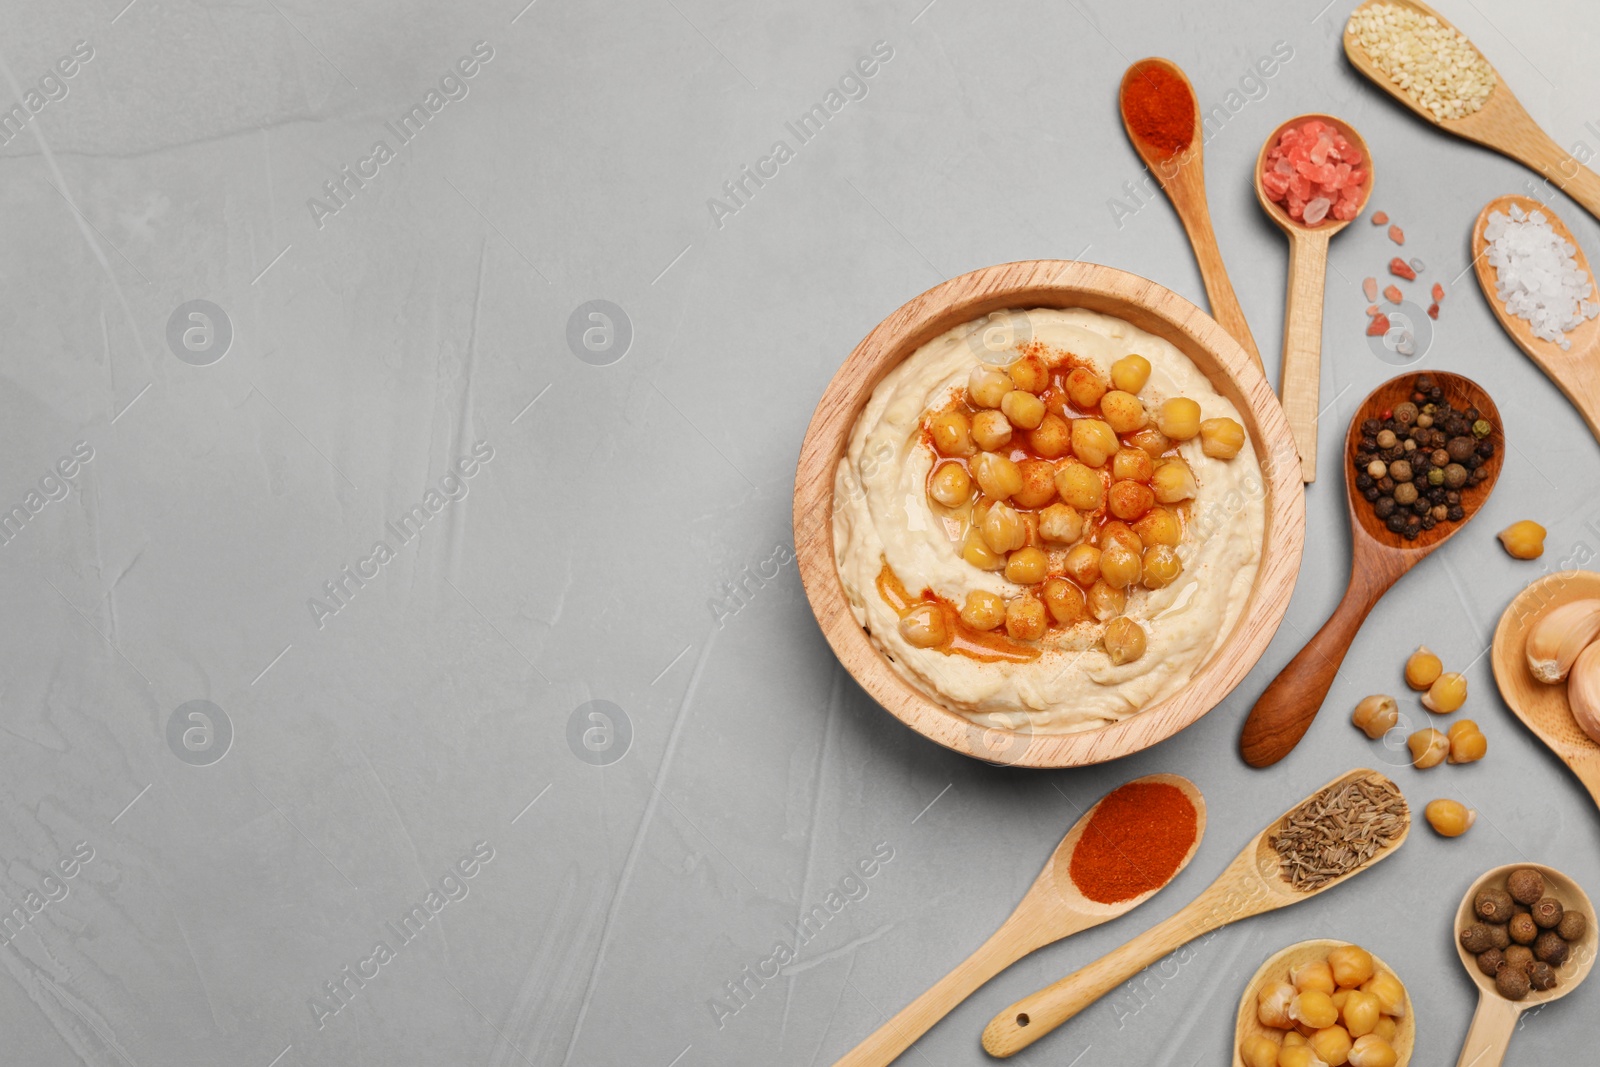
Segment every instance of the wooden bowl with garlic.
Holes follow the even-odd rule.
[[[1499,690],[1506,703],[1531,731],[1568,765],[1600,806],[1600,572],[1570,570],[1550,574],[1530,584],[1508,605],[1497,627],[1493,643],[1492,663]]]

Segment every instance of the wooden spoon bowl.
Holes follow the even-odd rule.
[[[1496,84],[1481,109],[1462,118],[1441,120],[1419,105],[1372,61],[1356,40],[1348,22],[1342,36],[1344,51],[1350,63],[1371,81],[1425,121],[1441,129],[1501,153],[1528,166],[1540,176],[1548,178],[1592,214],[1600,219],[1600,177],[1579,162],[1543,131],[1514,96],[1503,78],[1495,71]],[[1369,0],[1355,9],[1354,14],[1377,3],[1393,3],[1434,18],[1446,28],[1455,29],[1450,21],[1419,0]]]
[[[1032,886],[1005,923],[973,954],[837,1062],[835,1067],[884,1067],[900,1055],[923,1034],[993,976],[1032,951],[1125,914],[1151,898],[1188,866],[1204,836],[1207,810],[1199,789],[1188,779],[1172,774],[1155,774],[1128,783],[1167,784],[1185,793],[1196,813],[1195,839],[1173,874],[1162,886],[1111,905],[1089,899],[1078,889],[1069,872],[1072,856],[1089,822],[1105,798],[1086,811],[1058,845]]]
[[[1241,751],[1247,763],[1265,768],[1286,756],[1302,738],[1323,703],[1352,640],[1376,603],[1400,578],[1462,529],[1485,503],[1496,482],[1503,463],[1505,448],[1504,429],[1497,407],[1485,391],[1470,379],[1448,372],[1430,372],[1448,403],[1459,409],[1476,407],[1493,428],[1489,438],[1495,445],[1494,455],[1484,462],[1489,473],[1483,481],[1460,490],[1464,517],[1461,521],[1441,523],[1410,540],[1389,530],[1357,487],[1354,465],[1362,422],[1408,400],[1419,374],[1410,372],[1387,381],[1365,399],[1350,424],[1343,453],[1353,556],[1350,582],[1343,599],[1323,627],[1270,684],[1250,712],[1241,737]]]
[[[1593,906],[1579,884],[1555,869],[1534,863],[1516,863],[1495,868],[1478,879],[1463,897],[1451,932],[1461,963],[1480,991],[1480,1002],[1458,1060],[1458,1067],[1498,1067],[1522,1012],[1559,1000],[1574,990],[1588,975],[1594,964],[1600,935]],[[1511,1001],[1498,994],[1494,979],[1484,974],[1471,954],[1460,944],[1459,932],[1476,920],[1473,907],[1477,893],[1487,886],[1503,886],[1510,872],[1524,868],[1536,869],[1545,879],[1548,895],[1556,897],[1567,910],[1576,907],[1587,917],[1585,937],[1571,947],[1568,961],[1556,970],[1558,984],[1548,991],[1531,991],[1522,1001]]]
[[[1278,126],[1263,144],[1251,176],[1260,206],[1288,237],[1290,248],[1280,391],[1283,405],[1299,450],[1305,483],[1315,481],[1318,419],[1320,412],[1320,363],[1327,252],[1329,240],[1354,220],[1339,220],[1330,215],[1314,227],[1293,219],[1284,206],[1272,200],[1262,184],[1262,173],[1268,155],[1286,128],[1317,119],[1339,130],[1361,153],[1363,166],[1368,172],[1357,217],[1367,208],[1375,177],[1372,157],[1366,142],[1350,124],[1327,114],[1303,114]]]
[[[1516,716],[1574,772],[1600,806],[1600,744],[1585,734],[1574,719],[1567,696],[1567,683],[1547,684],[1534,679],[1526,661],[1526,646],[1529,630],[1550,610],[1579,599],[1600,599],[1600,574],[1589,571],[1566,571],[1550,574],[1532,583],[1513,599],[1502,615],[1494,635],[1491,660],[1497,684],[1504,701]]]
[[[1241,998],[1236,1025],[1233,1067],[1245,1067],[1240,1052],[1246,1040],[1253,1036],[1265,1035],[1281,1042],[1284,1032],[1263,1025],[1259,1020],[1258,1005],[1260,992],[1269,985],[1286,980],[1291,970],[1304,964],[1323,959],[1334,949],[1349,946],[1349,942],[1327,939],[1302,941],[1276,953],[1263,964],[1247,986]],[[1405,997],[1405,1014],[1396,1020],[1397,1029],[1391,1044],[1397,1054],[1396,1067],[1407,1067],[1414,1050],[1416,1033],[1415,1013],[1407,990]],[[1397,971],[1374,954],[1373,958],[1377,969],[1398,976]]]
[[[1569,228],[1547,207],[1531,198],[1512,194],[1490,201],[1478,215],[1470,239],[1476,277],[1492,312],[1508,335],[1561,390],[1581,413],[1593,434],[1600,439],[1600,318],[1587,320],[1566,334],[1570,348],[1536,337],[1529,321],[1510,314],[1497,296],[1498,270],[1487,261],[1489,242],[1485,233],[1491,213],[1508,214],[1513,204],[1529,215],[1538,210],[1556,234],[1573,247],[1576,264],[1589,275],[1592,299],[1600,299],[1600,291],[1583,251]]]

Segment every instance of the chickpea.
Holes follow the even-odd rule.
[[[1450,747],[1448,762],[1452,764],[1458,764],[1474,762],[1483,758],[1487,749],[1487,740],[1473,720],[1460,720],[1452,725],[1446,734]]]
[[[976,451],[971,435],[971,425],[965,414],[959,411],[948,411],[935,416],[929,423],[930,433],[935,450],[942,456],[953,457],[968,457]]]
[[[1245,443],[1245,435],[1242,425],[1232,418],[1222,417],[1204,420],[1200,425],[1200,433],[1203,453],[1209,457],[1223,459],[1233,459],[1239,452]]]
[[[1149,589],[1163,588],[1173,583],[1181,573],[1182,564],[1174,548],[1166,545],[1152,545],[1145,550],[1142,560],[1142,582]]]
[[[1072,403],[1080,410],[1092,410],[1100,401],[1107,389],[1107,384],[1088,368],[1079,367],[1072,370],[1067,376],[1065,384],[1067,394]]]
[[[898,625],[899,633],[909,644],[919,648],[932,648],[946,643],[950,635],[943,611],[936,605],[924,604],[913,608],[901,617]]]
[[[1185,441],[1193,438],[1200,433],[1201,411],[1199,404],[1191,399],[1182,397],[1167,399],[1162,405],[1157,418],[1157,424],[1162,433],[1175,440]]]
[[[1045,580],[1048,570],[1048,557],[1040,548],[1024,547],[1010,553],[1004,572],[1007,580],[1020,585],[1035,585]]]
[[[1425,646],[1420,646],[1408,659],[1405,666],[1405,677],[1408,685],[1414,690],[1427,691],[1443,672],[1441,659]]]
[[[1500,532],[1498,536],[1507,552],[1514,558],[1526,560],[1539,557],[1543,553],[1546,528],[1531,520],[1520,520]]]
[[[1381,1011],[1386,1015],[1398,1018],[1403,1017],[1406,1011],[1406,996],[1404,987],[1394,975],[1387,972],[1376,972],[1372,978],[1362,984],[1361,990],[1377,997]]]
[[[1136,553],[1142,553],[1144,546],[1141,539],[1127,523],[1114,520],[1105,523],[1100,532],[1099,541],[1102,549],[1113,543],[1118,543]]]
[[[1006,500],[1023,488],[1023,479],[1018,465],[1005,456],[985,451],[971,461],[971,472],[985,494],[997,500]]]
[[[1014,388],[1032,394],[1042,394],[1049,385],[1050,377],[1049,370],[1039,356],[1030,354],[1023,357],[1012,364],[1007,370]]]
[[[1071,429],[1072,449],[1077,458],[1090,467],[1101,467],[1117,450],[1119,443],[1115,433],[1107,423],[1098,419],[1087,418],[1075,420],[1072,424]]]
[[[1427,769],[1435,766],[1444,761],[1450,749],[1449,741],[1443,732],[1432,729],[1423,729],[1412,734],[1408,739],[1407,744],[1412,757],[1414,766],[1420,769]]]
[[[1322,1060],[1330,1065],[1343,1065],[1347,1063],[1353,1043],[1351,1036],[1342,1026],[1335,1024],[1320,1029],[1310,1037],[1309,1044],[1314,1053]]]
[[[1114,618],[1108,624],[1101,640],[1113,665],[1119,666],[1139,659],[1146,651],[1147,640],[1145,632],[1141,626],[1127,617],[1123,616]]]
[[[1424,811],[1425,817],[1434,830],[1442,837],[1458,837],[1465,833],[1475,821],[1476,813],[1459,802],[1451,799],[1437,799],[1427,804]]]
[[[1135,481],[1125,480],[1114,482],[1108,492],[1108,510],[1119,519],[1135,520],[1143,516],[1154,503],[1154,494],[1148,486]]]
[[[1171,448],[1171,441],[1158,429],[1152,426],[1147,426],[1127,438],[1130,444],[1144,451],[1154,459],[1162,455]]]
[[[939,504],[951,508],[957,507],[970,499],[972,488],[972,480],[965,469],[961,464],[947,461],[939,465],[934,471],[930,480],[929,493]]]
[[[1320,989],[1302,989],[1291,1002],[1289,1013],[1291,1019],[1318,1030],[1335,1025],[1339,1012],[1332,1002],[1331,994]]]
[[[1083,521],[1081,514],[1074,508],[1069,505],[1057,503],[1045,508],[1039,515],[1039,534],[1044,541],[1057,544],[1074,544],[1082,537]]]
[[[1467,695],[1467,681],[1463,674],[1448,672],[1442,674],[1435,680],[1421,699],[1423,706],[1435,714],[1448,714],[1457,710],[1463,705]]]
[[[1055,479],[1055,468],[1049,461],[1037,459],[1026,459],[1016,462],[1022,478],[1022,488],[1012,496],[1013,501],[1019,508],[1038,509],[1051,502],[1056,495]]]
[[[990,366],[980,365],[974,367],[969,375],[967,386],[967,397],[973,407],[992,409],[999,408],[1005,394],[1011,391],[1013,385],[1008,375]]]
[[[1068,552],[1063,565],[1064,572],[1081,587],[1087,588],[1093,585],[1100,577],[1101,549],[1087,544],[1079,544]]]
[[[1257,1034],[1249,1036],[1240,1047],[1240,1059],[1246,1067],[1277,1067],[1280,1047],[1277,1041],[1265,1035]]]
[[[1114,588],[1102,580],[1098,580],[1089,588],[1086,599],[1091,614],[1099,621],[1106,622],[1123,614],[1126,606],[1126,596],[1123,590]]]
[[[1039,426],[1047,412],[1044,401],[1032,393],[1014,389],[1002,399],[1001,410],[1013,425],[1029,431]]]
[[[1033,641],[1043,637],[1048,627],[1048,622],[1044,606],[1040,600],[1030,594],[1025,594],[1008,602],[1006,606],[1006,631],[1014,640],[1025,641]]]
[[[1029,443],[1033,451],[1041,457],[1048,459],[1056,459],[1066,454],[1070,448],[1070,427],[1066,419],[1056,413],[1046,413],[1037,427],[1028,433]]]
[[[1116,389],[1132,394],[1137,394],[1147,382],[1151,371],[1151,365],[1147,359],[1135,354],[1130,354],[1114,362],[1111,367],[1111,380]]]
[[[1084,594],[1080,588],[1064,578],[1052,577],[1046,580],[1043,591],[1044,604],[1057,625],[1070,626],[1089,618]]]
[[[1141,578],[1142,566],[1140,555],[1120,542],[1113,541],[1102,547],[1100,560],[1101,580],[1115,589],[1121,590],[1137,583]]]
[[[972,418],[971,435],[978,448],[988,451],[995,451],[1008,444],[1012,436],[1012,425],[1002,412],[995,410],[985,410],[979,412]]]
[[[1005,617],[1005,606],[1003,598],[996,594],[983,590],[973,590],[968,593],[964,604],[959,613],[961,620],[974,629],[981,631],[993,630],[1003,624]]]
[[[1113,390],[1105,394],[1101,400],[1101,412],[1104,419],[1117,434],[1130,434],[1144,427],[1148,421],[1148,416],[1142,403],[1133,394],[1119,390]]]
[[[1355,989],[1349,992],[1341,1009],[1341,1016],[1346,1029],[1352,1037],[1358,1038],[1373,1032],[1381,1015],[1377,998],[1371,994]]]
[[[1366,697],[1355,707],[1351,722],[1371,739],[1381,739],[1388,731],[1396,726],[1398,721],[1398,707],[1394,697],[1379,694]],[[1340,983],[1358,985],[1359,983]]]
[[[1056,488],[1063,502],[1084,512],[1095,512],[1103,506],[1105,499],[1105,484],[1100,472],[1087,467],[1075,459],[1069,459],[1056,469],[1055,477]]]
[[[1134,530],[1144,544],[1176,547],[1182,542],[1182,526],[1176,515],[1171,511],[1163,507],[1154,507],[1134,524]]]
[[[990,549],[979,530],[974,528],[968,534],[963,544],[962,558],[972,566],[985,571],[997,571],[1003,569],[1006,561],[1004,556]]]
[[[1155,468],[1152,477],[1151,486],[1156,500],[1164,504],[1175,503],[1192,498],[1197,494],[1198,488],[1192,472],[1186,463],[1180,458],[1173,458],[1165,461]]]
[[[989,508],[982,521],[981,530],[983,540],[994,553],[1001,554],[1020,549],[1026,542],[1026,530],[1016,510],[1005,502],[999,502]]]
[[[1291,970],[1290,980],[1300,993],[1314,990],[1323,992],[1331,996],[1337,987],[1332,975],[1332,969],[1325,959],[1317,959]]]
[[[1149,483],[1153,472],[1153,464],[1148,454],[1137,448],[1125,447],[1117,450],[1112,461],[1112,477],[1116,480],[1130,480]]]
[[[1349,1067],[1394,1067],[1398,1060],[1398,1056],[1389,1039],[1393,1037],[1393,1032],[1385,1036],[1376,1032],[1356,1038],[1346,1061]],[[1392,1027],[1394,1020],[1388,1020]]]

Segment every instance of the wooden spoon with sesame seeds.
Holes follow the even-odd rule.
[[[1440,118],[1416,101],[1374,62],[1359,42],[1353,25],[1362,14],[1383,3],[1411,9],[1453,31],[1455,26],[1419,0],[1368,0],[1353,11],[1343,33],[1344,52],[1353,66],[1391,96],[1432,125],[1516,159],[1550,181],[1596,217],[1600,219],[1600,176],[1565,151],[1532,119],[1494,68],[1484,59],[1485,67],[1494,74],[1495,84],[1480,109],[1458,118]]]

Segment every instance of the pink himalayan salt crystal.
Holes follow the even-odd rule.
[[[1389,218],[1386,213],[1381,211],[1375,213],[1371,218],[1372,225],[1379,226],[1388,224]]]
[[[1369,302],[1377,300],[1378,285],[1376,277],[1367,277],[1362,284],[1363,291]]]
[[[1402,246],[1405,242],[1404,232],[1397,224],[1389,228],[1388,233],[1389,238],[1397,244]]]
[[[1398,305],[1403,302],[1403,295],[1400,289],[1394,285],[1390,285],[1383,290],[1385,298],[1392,304]]]
[[[1329,217],[1343,221],[1351,220],[1359,214],[1363,188],[1368,176],[1359,151],[1338,129],[1317,119],[1311,119],[1300,125],[1285,129],[1263,162],[1262,185],[1271,200],[1284,206],[1291,218],[1308,226],[1316,226]]]
[[[1444,300],[1445,291],[1443,285],[1436,282],[1432,288],[1431,294],[1436,305]]]

